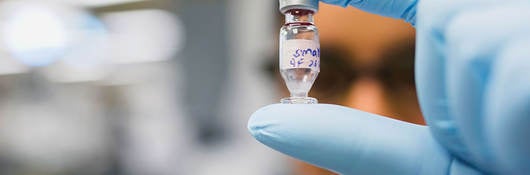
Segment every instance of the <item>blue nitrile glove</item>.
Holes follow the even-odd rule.
[[[416,25],[418,37],[417,48],[416,77],[419,100],[429,127],[410,124],[343,107],[332,105],[282,105],[278,104],[265,107],[255,112],[249,122],[249,130],[261,142],[281,152],[316,165],[344,174],[378,175],[377,174],[421,175],[516,174],[530,174],[530,0],[423,0],[419,2],[412,0],[324,0],[324,2],[339,5],[351,5],[370,12],[386,16],[404,19]]]

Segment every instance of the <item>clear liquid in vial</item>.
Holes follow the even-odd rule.
[[[283,78],[286,83],[287,87],[291,94],[291,97],[298,97],[302,98],[307,97],[308,93],[316,79],[319,72],[313,69],[309,68],[290,68],[288,69],[284,69],[280,70],[281,74]]]

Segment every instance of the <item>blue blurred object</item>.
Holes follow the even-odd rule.
[[[384,118],[352,109],[333,105],[273,105],[262,108],[253,114],[249,122],[249,130],[261,142],[281,152],[328,169],[345,174],[452,174],[527,174],[530,170],[530,107],[530,82],[527,77],[530,73],[530,24],[526,22],[530,17],[530,2],[521,0],[481,0],[442,1],[426,0],[419,2],[413,0],[324,0],[324,2],[342,6],[351,5],[376,14],[403,19],[416,26],[417,30],[416,78],[420,104],[429,126],[424,127]]]

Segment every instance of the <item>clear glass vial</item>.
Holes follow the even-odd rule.
[[[280,52],[279,50],[280,72],[290,93],[290,97],[283,98],[280,103],[289,104],[313,104],[318,103],[317,99],[307,96],[320,71],[320,50],[319,37],[317,28],[314,24],[313,17],[318,8],[318,0],[280,0],[280,9],[285,16],[285,22],[280,31]]]

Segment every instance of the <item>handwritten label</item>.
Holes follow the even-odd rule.
[[[294,40],[290,40],[284,41],[280,55],[280,69],[301,68],[310,68],[316,71],[320,71],[320,44],[316,41],[300,39],[296,39]]]

